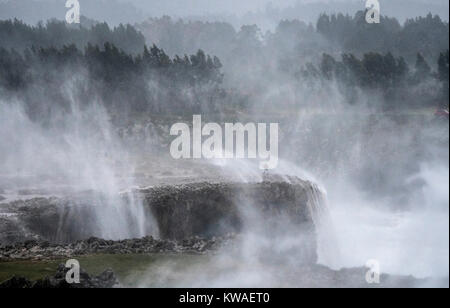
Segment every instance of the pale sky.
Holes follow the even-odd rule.
[[[315,22],[319,14],[323,12],[330,13],[347,13],[352,15],[357,11],[365,8],[365,0],[80,0],[82,15],[100,21],[106,21],[110,24],[139,22],[149,17],[158,17],[165,15],[180,17],[200,18],[204,20],[219,20],[231,22],[236,26],[240,24],[255,23],[261,26],[267,25],[272,26],[278,23],[280,19],[299,19],[306,22]],[[63,19],[66,10],[65,5],[66,0],[0,0],[0,19],[17,18],[29,23],[35,23],[40,20],[45,20],[51,18]],[[448,20],[449,0],[379,0],[381,4],[381,14],[397,18],[402,22],[407,18],[423,16],[429,12],[440,15],[444,20]],[[266,10],[269,6],[275,9]],[[45,3],[37,6],[37,2]]]

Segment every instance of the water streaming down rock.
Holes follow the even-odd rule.
[[[148,235],[159,236],[151,214],[143,204],[141,199],[129,192],[118,194],[96,196],[92,203],[92,207],[95,211],[93,224],[99,225],[96,234],[91,235],[101,238],[114,240],[132,238],[141,238]],[[87,216],[88,214],[80,214]],[[63,233],[63,229],[59,233]]]
[[[318,261],[322,264],[326,264],[334,269],[340,257],[340,252],[337,237],[335,236],[333,223],[330,214],[325,190],[312,182],[310,187],[307,191],[308,195],[308,205],[312,215],[316,231]]]
[[[131,197],[126,199],[122,196],[109,197],[101,194],[94,194],[90,193],[89,196],[37,198],[26,200],[17,200],[2,206],[0,210],[0,243],[5,244],[33,239],[49,241],[55,243],[65,243],[88,238],[92,236],[107,239],[139,238],[148,235],[155,235],[151,216],[139,199],[134,201]]]
[[[226,182],[208,183],[204,182],[175,185],[158,186],[135,190],[113,196],[95,193],[70,198],[41,198],[9,203],[2,211],[8,211],[10,215],[2,217],[0,241],[4,243],[21,241],[29,239],[40,239],[52,242],[65,243],[88,238],[92,236],[109,239],[137,238],[149,235],[158,236],[163,239],[181,240],[197,236],[207,238],[233,233],[256,234],[270,246],[280,246],[275,249],[280,253],[295,250],[300,259],[306,262],[317,262],[318,231],[323,219],[327,214],[324,193],[316,184],[293,177],[283,178],[271,177],[261,182],[247,183]]]

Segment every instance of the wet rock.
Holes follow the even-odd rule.
[[[27,241],[25,240],[32,239],[30,235],[24,232],[19,223],[12,218],[0,217],[0,244],[4,244],[4,245],[13,243]]]
[[[14,276],[14,277],[2,283],[0,283],[0,289],[14,289],[27,288],[31,288],[33,284],[32,283],[32,282],[25,278],[21,277]]]
[[[38,242],[35,240],[29,240],[25,242],[24,242],[23,246],[25,247],[23,248],[30,249],[38,245]]]
[[[167,240],[158,240],[151,237],[147,237],[140,239],[131,239],[119,241],[108,241],[96,238],[91,238],[68,244],[55,245],[45,241],[35,241],[31,240],[26,242],[0,246],[0,261],[27,260],[47,260],[65,257],[69,258],[83,255],[102,254],[133,254],[164,253],[196,253],[200,254],[214,252],[224,247],[232,245],[236,239],[236,235],[230,235],[213,239],[208,239],[196,237],[181,241]]]
[[[216,237],[223,237],[230,233],[239,233],[244,229],[257,223],[263,221],[265,227],[257,232],[266,232],[273,241],[293,233],[298,234],[305,255],[304,259],[314,263],[317,258],[314,216],[323,211],[318,197],[321,193],[314,184],[295,178],[276,178],[266,177],[262,183],[233,183],[229,182],[211,183],[204,182],[179,185],[158,186],[134,191],[129,194],[121,195],[126,204],[130,197],[141,200],[145,210],[151,212],[158,226],[161,241],[149,244],[142,240],[130,240],[118,243],[121,247],[117,248],[103,240],[90,237],[103,235],[96,206],[95,200],[102,200],[101,196],[96,195],[92,198],[92,192],[77,198],[37,198],[12,202],[3,206],[12,216],[0,217],[0,244],[11,244],[28,240],[45,241],[58,244],[62,247],[60,251],[53,248],[49,253],[59,255],[95,253],[99,252],[118,253],[139,253],[151,251],[176,251],[178,247],[187,248],[177,242],[198,236],[207,240]],[[209,247],[216,247],[212,242],[196,242],[196,246],[188,246],[191,251],[205,251]],[[81,241],[78,246],[68,249],[67,244]],[[34,245],[30,244],[25,249],[30,250]],[[22,257],[23,253],[13,253]],[[50,250],[45,248],[43,255]]]
[[[99,233],[99,227],[95,220],[96,216],[92,205],[84,200],[83,201],[54,198],[37,198],[26,200],[19,200],[5,204],[1,209],[8,212],[9,216],[0,216],[0,244],[8,244],[18,242],[22,242],[27,239],[43,240],[55,243],[66,243],[88,238],[95,234]]]
[[[173,186],[154,187],[136,192],[144,198],[146,204],[151,210],[157,221],[161,238],[181,240],[188,237],[199,236],[209,238],[233,232],[239,233],[245,226],[245,210],[249,208],[256,210],[267,223],[275,227],[283,227],[287,220],[291,224],[302,227],[302,232],[314,233],[313,213],[310,211],[321,211],[313,206],[311,191],[317,189],[314,185],[308,182],[297,179],[288,181],[267,181],[260,183],[196,183]],[[279,219],[282,215],[286,220]]]

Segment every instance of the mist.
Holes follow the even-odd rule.
[[[0,1],[0,204],[0,218],[6,220],[12,208],[29,200],[58,198],[69,201],[75,214],[80,203],[95,209],[85,220],[94,227],[91,236],[115,241],[148,237],[175,242],[176,247],[192,239],[164,239],[159,231],[167,221],[147,205],[153,196],[145,195],[146,188],[180,192],[191,184],[236,183],[243,186],[276,183],[300,188],[310,224],[297,224],[281,204],[271,204],[278,214],[268,217],[254,198],[231,198],[241,219],[239,233],[232,235],[233,243],[196,260],[191,254],[180,262],[163,256],[141,272],[127,277],[138,287],[309,287],[336,286],[336,280],[325,278],[342,274],[342,285],[363,285],[368,260],[377,260],[389,284],[409,276],[413,287],[448,286],[449,261],[448,1],[381,1],[382,25],[365,25],[363,1],[199,1],[115,1],[107,5],[99,1],[81,2],[83,21],[81,25],[66,25],[63,21],[65,8],[47,0],[41,0],[43,9],[36,11],[24,1]],[[192,123],[192,115],[202,115],[202,121],[219,123],[279,123],[279,152],[277,169],[260,171],[258,160],[194,159],[177,160],[170,156],[170,127],[175,123]],[[207,221],[211,212],[198,210],[201,221]],[[204,203],[222,201],[206,195]],[[163,214],[176,212],[167,205]],[[187,218],[178,225],[193,223]]]
[[[7,192],[5,200],[27,199],[48,194],[56,196],[71,196],[75,200],[77,195],[86,195],[95,210],[95,217],[91,217],[97,227],[98,233],[93,235],[107,239],[120,239],[140,237],[151,235],[158,237],[158,233],[150,213],[143,208],[141,201],[128,194],[129,190],[135,187],[133,176],[135,169],[130,153],[119,139],[116,132],[112,129],[109,118],[103,106],[96,101],[83,109],[71,89],[73,80],[67,80],[64,92],[70,100],[70,114],[53,113],[51,121],[41,125],[30,119],[24,109],[24,105],[19,101],[0,101],[1,115],[0,128],[2,135],[0,146],[2,157],[0,168],[2,169],[0,182],[2,187]]]

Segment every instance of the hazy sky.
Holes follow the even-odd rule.
[[[139,7],[153,8],[155,11],[162,11],[171,12],[182,15],[189,14],[214,13],[227,13],[242,14],[251,11],[263,10],[268,4],[272,4],[273,6],[282,8],[291,6],[297,3],[303,3],[307,4],[312,3],[342,3],[342,5],[358,3],[364,6],[366,0],[118,0],[122,2],[130,2]],[[431,4],[448,4],[448,0],[417,0],[414,2],[419,2]],[[380,0],[381,3],[394,0]],[[411,0],[403,1],[405,3],[411,2]]]
[[[366,0],[119,0],[123,2],[130,2],[138,7],[145,8],[157,15],[161,14],[192,15],[211,13],[216,14],[224,13],[231,14],[244,14],[250,11],[252,12],[264,10],[270,3],[273,7],[284,8],[292,6],[297,3],[308,4],[315,4],[319,3],[325,6],[328,4],[334,7],[342,4],[342,11],[347,10],[349,6],[353,8],[359,4],[363,9]],[[411,10],[410,3],[420,3],[431,6],[448,6],[449,0],[380,0],[381,5],[391,6],[391,3],[403,3],[406,11]]]
[[[139,22],[149,17],[158,17],[165,15],[176,17],[188,17],[196,19],[219,20],[231,22],[238,27],[243,24],[257,24],[263,27],[272,27],[278,23],[280,19],[298,19],[308,22],[315,22],[320,13],[347,13],[353,15],[356,11],[364,9],[366,0],[79,0],[81,4],[81,13],[87,17],[101,21],[106,21],[112,24],[123,23],[132,23]],[[66,0],[0,0],[0,19],[13,18],[18,18],[30,23],[51,18],[63,19],[66,11],[65,4]],[[440,15],[444,20],[448,20],[449,0],[379,0],[381,4],[381,14],[396,17],[402,22],[407,18],[423,16],[429,12]],[[44,4],[35,5],[40,2]]]

